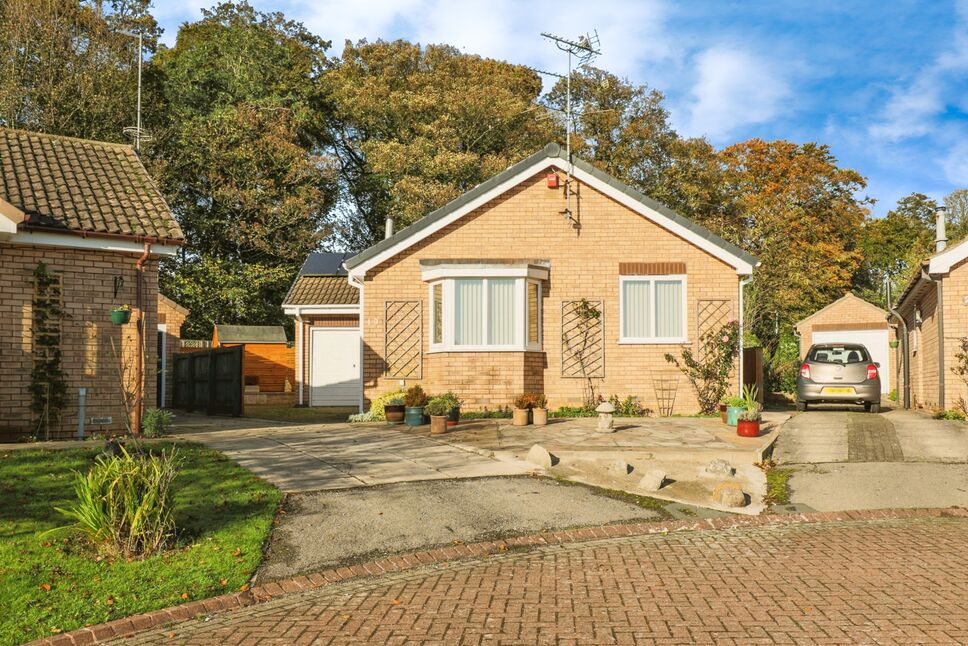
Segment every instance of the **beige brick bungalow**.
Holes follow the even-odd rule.
[[[359,290],[360,405],[397,388],[420,383],[430,394],[452,390],[465,400],[465,409],[503,408],[520,392],[544,392],[551,407],[581,404],[587,377],[601,394],[636,395],[650,409],[692,414],[698,407],[691,385],[663,356],[690,347],[696,349],[701,335],[740,318],[742,286],[759,262],[739,248],[582,161],[576,159],[568,182],[569,164],[559,146],[552,144],[432,213],[343,263],[350,283]],[[583,335],[577,321],[583,300],[600,315]],[[734,390],[738,389],[739,375],[734,373]]]
[[[175,253],[184,237],[169,208],[131,146],[0,128],[0,438],[11,439],[70,437],[80,432],[124,431],[129,424],[137,428],[141,410],[158,402],[156,391],[158,288],[158,259]],[[40,398],[44,411],[37,410],[37,390],[48,392],[52,384],[64,394],[59,416]],[[114,326],[110,310],[124,304],[131,306],[130,322]],[[64,380],[50,379],[49,367],[57,364]],[[131,405],[122,403],[125,391]]]

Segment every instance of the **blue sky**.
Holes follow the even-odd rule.
[[[340,53],[344,40],[405,38],[420,43],[449,43],[464,51],[559,71],[566,62],[539,33],[545,30],[573,37],[593,28],[599,32],[603,54],[596,64],[638,84],[645,83],[666,93],[674,127],[684,135],[705,135],[719,147],[754,137],[828,143],[843,166],[855,169],[869,179],[867,194],[877,200],[873,213],[883,215],[901,197],[917,190],[939,199],[955,188],[968,188],[968,0],[851,2],[845,1],[609,0],[560,0],[553,3],[518,0],[459,1],[426,0],[250,0],[258,9],[282,11],[333,43],[332,53]],[[179,23],[199,18],[201,9],[215,0],[155,0],[154,13],[166,31],[164,42],[173,43]]]

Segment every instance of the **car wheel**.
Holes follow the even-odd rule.
[[[874,403],[867,405],[867,410],[872,413],[876,414],[881,412],[881,407],[880,403]]]
[[[802,412],[807,410],[807,403],[803,401],[797,401],[795,406],[798,412]]]

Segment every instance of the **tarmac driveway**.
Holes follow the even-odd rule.
[[[834,511],[851,509],[968,506],[968,424],[956,421],[934,420],[925,413],[900,409],[881,414],[829,409],[810,411],[795,415],[781,427],[772,458],[782,465],[795,471],[790,481],[791,501],[799,511]]]
[[[431,439],[390,429],[383,425],[318,424],[302,426],[290,425],[179,433],[182,438],[200,442],[219,451],[286,492],[332,490],[398,482],[491,476],[521,475],[534,470],[524,463],[501,462]]]

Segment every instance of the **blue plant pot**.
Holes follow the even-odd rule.
[[[730,426],[736,426],[738,422],[739,417],[742,413],[746,411],[746,407],[738,407],[729,406],[727,409],[727,424]]]
[[[424,411],[424,407],[406,407],[405,412],[405,424],[409,426],[420,426],[425,424]]]

